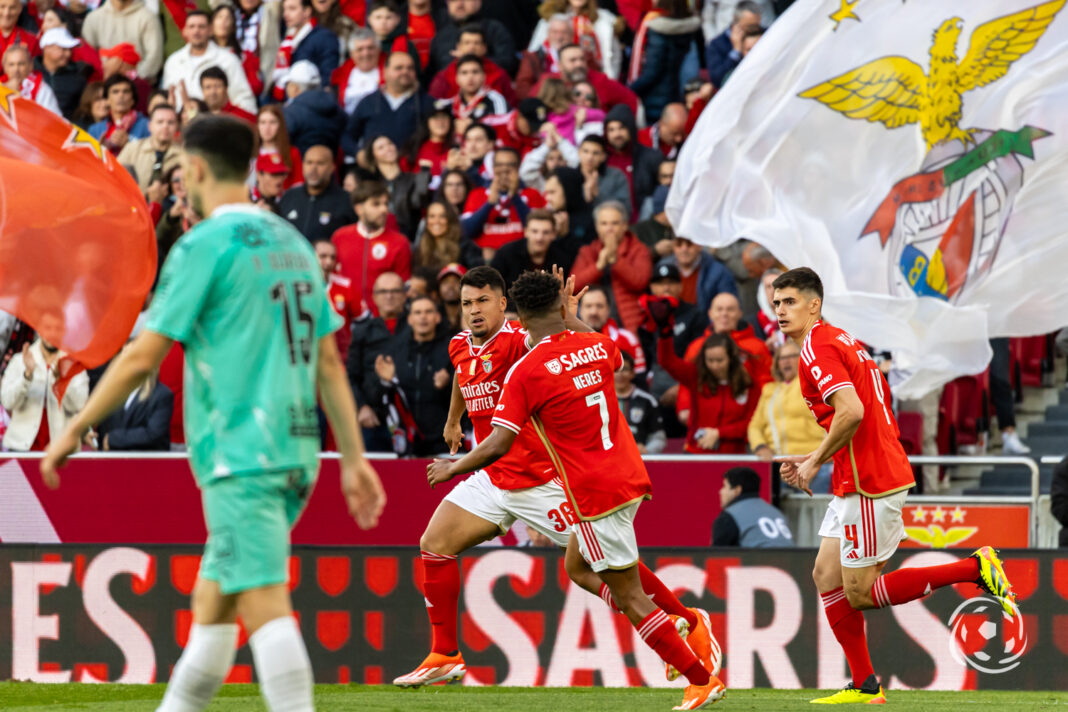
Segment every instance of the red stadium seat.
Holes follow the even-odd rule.
[[[979,433],[987,431],[989,420],[989,377],[988,370],[977,376],[967,376],[956,379],[945,386],[939,408],[940,419],[939,423],[938,440],[939,452],[956,455],[961,445],[976,444],[979,440]]]
[[[1035,387],[1042,387],[1045,374],[1052,369],[1052,357],[1050,345],[1050,339],[1048,335],[1014,338],[1010,339],[1010,372],[1013,376],[1014,385],[1017,390],[1024,386]]]

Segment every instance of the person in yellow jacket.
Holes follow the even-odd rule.
[[[776,455],[805,455],[818,448],[825,434],[802,399],[798,369],[800,351],[796,345],[789,341],[777,347],[773,359],[772,372],[775,380],[763,387],[759,401],[748,428],[748,440],[751,451],[762,459],[769,461]],[[826,472],[821,471],[812,484],[814,493],[829,491],[830,479],[830,466]]]

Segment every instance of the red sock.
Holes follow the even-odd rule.
[[[657,609],[644,618],[636,627],[643,640],[665,661],[681,672],[691,684],[704,685],[710,681],[710,674],[686,643],[682,640],[669,617],[664,611]]]
[[[682,604],[674,593],[643,563],[639,561],[638,566],[641,584],[644,592],[658,607],[666,613],[684,618],[692,630],[697,624],[697,616]]]
[[[640,561],[638,567],[643,590],[653,603],[666,613],[684,618],[692,629],[697,625],[697,618],[695,614],[681,603],[677,597],[656,575]],[[602,583],[600,588],[599,595],[614,612],[621,612],[611,595],[607,585]]]
[[[935,589],[956,583],[971,582],[977,580],[979,573],[977,560],[971,557],[953,563],[935,566],[905,568],[880,576],[872,586],[871,597],[879,608],[905,603],[927,595]]]
[[[864,619],[862,613],[851,606],[841,586],[832,591],[821,594],[825,614],[834,634],[844,651],[852,674],[855,687],[860,688],[869,676],[874,674],[866,640]]]
[[[443,555],[422,551],[421,555],[424,572],[424,593],[427,604],[427,611],[432,629],[432,652],[447,655],[453,654],[458,650],[457,635],[457,613],[460,584],[459,569],[456,556]]]

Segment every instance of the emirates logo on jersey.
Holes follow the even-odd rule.
[[[562,373],[563,367],[559,359],[554,358],[544,364],[547,370],[553,375],[558,375]]]

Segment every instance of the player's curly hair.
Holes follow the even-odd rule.
[[[547,314],[559,305],[560,295],[560,283],[552,274],[542,271],[524,271],[515,281],[509,291],[509,295],[521,315],[531,317],[539,317]]]

